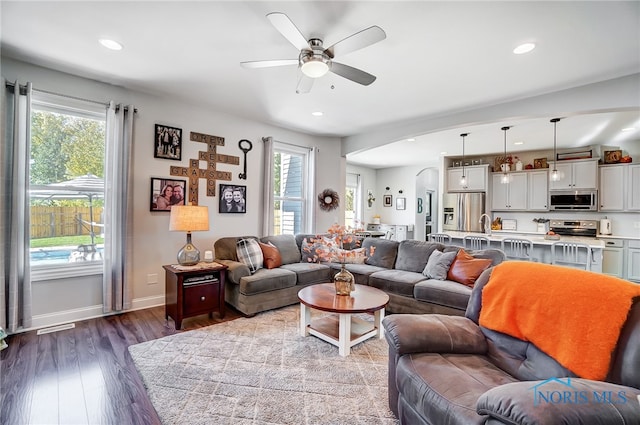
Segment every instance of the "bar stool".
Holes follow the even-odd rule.
[[[514,238],[510,237],[508,238],[504,238],[501,243],[501,247],[502,251],[504,251],[507,258],[511,259],[529,261],[536,261],[532,256],[533,248],[533,241],[523,238]]]
[[[580,268],[587,270],[591,270],[591,248],[587,245],[582,243],[564,242],[554,242],[551,246],[551,264]]]
[[[428,235],[429,241],[442,243],[446,243],[450,244],[452,239],[450,235],[446,234],[434,233],[432,233]]]
[[[484,236],[465,236],[463,239],[463,244],[464,248],[468,248],[474,250],[479,250],[489,248],[490,242],[488,238]]]

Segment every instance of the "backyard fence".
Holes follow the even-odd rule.
[[[89,207],[79,207],[31,206],[31,212],[30,216],[31,222],[30,230],[32,239],[67,236],[89,235],[91,218]],[[103,208],[93,206],[93,221],[97,223],[102,223],[101,217]],[[94,226],[94,233],[101,233],[101,228]]]

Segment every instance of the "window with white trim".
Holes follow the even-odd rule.
[[[64,276],[102,273],[102,259],[104,222],[102,212],[104,204],[104,177],[106,126],[106,106],[40,92],[34,92],[32,99],[29,184],[31,225],[29,230],[30,240],[30,263],[34,280],[50,278],[52,274]]]
[[[273,157],[273,180],[272,184],[274,197],[272,235],[306,233],[311,232],[311,212],[312,204],[310,199],[312,180],[310,173],[310,149],[274,142]]]

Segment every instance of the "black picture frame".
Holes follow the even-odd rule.
[[[246,213],[246,186],[226,184],[219,184],[219,214]]]
[[[383,194],[383,206],[386,207],[391,207],[393,202],[392,201],[393,197],[389,194],[385,194],[384,196]]]
[[[405,210],[406,208],[406,198],[402,197],[396,199],[396,210]]]
[[[159,158],[180,161],[182,152],[182,129],[167,126],[159,124],[155,124],[154,141],[154,157]]]
[[[150,211],[157,212],[170,212],[171,206],[176,205],[185,205],[186,184],[186,180],[165,178],[151,177],[150,188]],[[165,190],[166,191],[170,185],[172,189],[171,199],[168,201],[160,198]],[[176,186],[180,188],[182,192],[182,200],[179,199],[174,195]]]

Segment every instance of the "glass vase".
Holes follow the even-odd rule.
[[[345,264],[341,264],[341,269],[334,277],[334,283],[337,295],[349,295],[355,288],[355,279],[352,273],[346,270]]]

